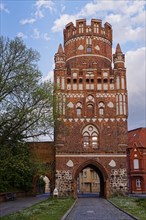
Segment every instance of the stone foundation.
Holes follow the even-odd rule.
[[[122,194],[127,192],[127,172],[125,168],[121,169],[122,168],[118,169],[112,169],[110,175],[110,182],[111,194],[117,193],[121,193]]]
[[[69,170],[65,171],[61,170],[56,170],[56,183],[55,185],[58,190],[59,194],[59,196],[67,196],[71,195],[73,190],[72,187],[72,172]]]

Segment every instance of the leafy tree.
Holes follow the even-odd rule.
[[[0,39],[0,106],[0,144],[4,145],[8,141],[23,141],[31,137],[37,137],[41,135],[51,135],[53,124],[53,114],[52,110],[53,104],[53,87],[51,82],[41,82],[41,74],[38,69],[37,62],[39,59],[39,54],[35,51],[26,47],[21,39],[17,38],[13,40],[6,39],[2,37]]]
[[[40,160],[34,160],[34,158],[32,159],[31,151],[30,151],[28,146],[24,143],[18,143],[14,145],[10,143],[9,144],[8,146],[0,146],[0,192],[8,191],[13,190],[19,189],[27,192],[31,190],[33,186],[33,179],[36,173],[39,174],[44,175],[46,170],[45,166],[38,161]]]
[[[0,185],[1,191],[4,191],[11,187],[22,189],[28,191],[32,186],[32,179],[35,173],[40,169],[40,165],[31,160],[31,154],[25,143],[31,138],[38,137],[41,135],[52,135],[53,127],[54,123],[53,110],[54,103],[53,98],[53,86],[51,82],[41,82],[41,73],[38,68],[37,62],[39,61],[39,56],[38,52],[26,46],[20,38],[15,38],[13,41],[8,38],[0,37]]]

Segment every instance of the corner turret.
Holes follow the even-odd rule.
[[[125,55],[122,53],[121,48],[119,44],[117,44],[115,54],[113,54],[113,58],[114,68],[116,69],[121,68],[125,68],[124,63],[125,65]]]
[[[65,61],[66,59],[65,54],[63,49],[62,44],[59,44],[58,50],[56,54],[55,55],[54,60],[55,58],[55,67],[57,68],[61,68],[65,66]]]

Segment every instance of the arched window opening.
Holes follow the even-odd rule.
[[[82,110],[82,105],[79,101],[76,105],[76,114],[79,118],[81,116]]]
[[[98,78],[97,81],[98,84],[101,84],[101,78]]]
[[[78,107],[76,110],[76,113],[79,118],[81,115],[81,108]]]
[[[134,169],[139,169],[139,160],[138,159],[134,159]]]
[[[99,33],[99,25],[96,23],[94,23],[94,33]]]
[[[92,48],[91,47],[87,47],[87,53],[91,53],[92,52]]]
[[[82,78],[79,78],[79,82],[80,84],[84,81],[83,80]]]
[[[89,146],[89,133],[87,132],[86,131],[83,135],[83,146],[84,148],[88,148]]]
[[[77,83],[77,79],[73,79],[73,83],[76,84]]]
[[[96,132],[93,132],[91,138],[91,144],[93,148],[97,148],[98,146],[98,137]]]
[[[86,82],[88,85],[89,83],[89,79],[87,77]]]
[[[86,148],[88,147],[97,148],[99,147],[99,133],[96,127],[92,125],[87,125],[83,130],[82,134],[83,136],[83,147],[87,147]]]
[[[91,79],[91,83],[94,83],[94,79]]]
[[[99,109],[99,115],[102,116],[104,115],[104,109],[105,108],[101,107]]]
[[[93,117],[94,115],[94,106],[92,104],[88,104],[87,107],[87,116],[89,117]]]
[[[104,83],[108,83],[108,79],[105,78],[103,81]]]
[[[83,23],[79,23],[79,34],[82,33],[83,33]]]
[[[71,83],[71,79],[69,78],[67,78],[67,84],[70,84]]]
[[[104,115],[104,110],[105,104],[102,102],[101,101],[98,105],[99,111],[99,115],[102,116]]]

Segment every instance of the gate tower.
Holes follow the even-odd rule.
[[[66,25],[64,32],[64,47],[60,44],[57,52],[55,56],[54,80],[56,87],[55,93],[58,100],[58,106],[59,114],[57,126],[55,128],[56,164],[56,185],[60,195],[67,195],[72,192],[76,198],[77,194],[77,180],[80,172],[86,167],[90,167],[98,173],[100,180],[100,192],[101,196],[107,197],[115,191],[127,192],[127,161],[126,157],[127,139],[127,97],[126,78],[125,57],[121,50],[120,46],[118,43],[115,52],[112,57],[112,28],[110,24],[106,22],[102,27],[102,21],[97,19],[92,19],[90,25],[87,25],[85,19],[76,20],[76,27],[72,22]]]

